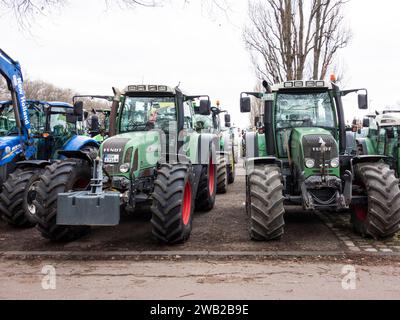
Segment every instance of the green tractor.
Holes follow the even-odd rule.
[[[249,225],[250,235],[253,240],[270,240],[282,238],[284,231],[284,220],[285,206],[302,206],[306,211],[325,210],[333,213],[351,209],[353,229],[363,236],[382,238],[390,237],[399,231],[400,217],[400,196],[399,181],[389,158],[376,152],[365,155],[353,155],[347,147],[348,136],[346,132],[345,111],[341,98],[351,93],[358,93],[359,109],[368,109],[368,94],[366,89],[360,89],[341,91],[336,84],[323,81],[289,81],[272,87],[264,81],[265,93],[247,92],[241,94],[241,112],[251,112],[251,97],[264,100],[264,133],[246,133],[246,166],[247,172],[246,199],[246,209],[249,216]]]
[[[217,142],[214,135],[205,133],[199,134],[195,131],[194,102],[200,100],[200,114],[210,115],[210,100],[208,96],[190,96],[185,94],[178,88],[174,89],[163,85],[130,85],[122,92],[114,89],[115,94],[110,117],[110,138],[103,142],[100,148],[100,157],[93,161],[83,153],[74,154],[81,160],[69,159],[57,162],[46,169],[38,186],[36,201],[38,209],[38,229],[45,238],[55,241],[72,241],[88,232],[91,226],[114,226],[119,224],[122,211],[133,213],[141,211],[150,205],[152,230],[155,239],[164,244],[172,244],[185,242],[191,234],[194,210],[210,211],[214,207],[216,194],[216,158]]]
[[[211,115],[205,115],[199,114],[199,108],[195,106],[196,114],[195,116],[196,120],[196,129],[199,133],[204,132],[216,135],[217,139],[219,140],[219,144],[217,152],[218,159],[217,172],[217,193],[222,194],[226,194],[229,184],[234,184],[236,173],[236,163],[234,145],[234,138],[229,129],[231,126],[231,117],[227,112],[220,109],[218,101],[217,103],[217,107],[211,107]],[[225,120],[225,127],[222,126],[220,114],[225,113],[224,122]]]
[[[384,111],[382,115],[378,115],[373,118],[369,117],[364,118],[363,123],[363,127],[365,131],[365,135],[356,138],[356,152],[360,155],[368,155],[379,154],[388,157],[388,161],[391,161],[393,169],[394,167],[397,173],[400,173],[400,130],[400,113]]]

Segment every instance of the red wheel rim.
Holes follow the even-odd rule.
[[[188,181],[185,186],[183,198],[182,211],[182,217],[184,225],[188,225],[190,221],[191,212],[192,202],[192,190],[191,185]]]
[[[355,205],[354,208],[355,214],[358,220],[364,222],[367,218],[368,212],[368,208],[364,206],[359,205]]]
[[[212,160],[212,156],[210,159],[209,170],[209,188],[210,196],[213,196],[215,187],[215,167]]]

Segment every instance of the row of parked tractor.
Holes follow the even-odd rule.
[[[20,65],[0,50],[0,71],[7,81],[13,99],[3,103],[1,109],[3,127],[0,142],[1,189],[0,208],[3,218],[10,224],[17,227],[36,226],[45,238],[56,241],[72,241],[86,234],[94,226],[114,226],[120,224],[121,214],[146,210],[151,212],[152,233],[157,241],[166,244],[184,243],[190,236],[194,211],[211,211],[215,204],[217,193],[226,193],[229,184],[234,182],[237,159],[230,116],[218,106],[213,107],[207,95],[188,95],[179,88],[173,88],[163,85],[130,85],[121,91],[113,87],[113,96],[105,98],[112,103],[108,118],[107,133],[100,139],[92,139],[85,134],[83,116],[83,101],[76,100],[73,105],[26,100]],[[355,232],[365,237],[384,238],[394,236],[400,228],[399,146],[400,138],[398,131],[400,120],[393,114],[370,116],[363,121],[364,129],[350,130],[345,125],[346,107],[342,98],[352,94],[358,94],[358,108],[368,110],[368,93],[366,89],[341,90],[332,78],[331,81],[289,81],[274,85],[263,82],[264,92],[242,92],[240,99],[241,113],[251,113],[252,100],[261,100],[264,105],[264,112],[257,132],[248,132],[245,137],[246,205],[251,239],[261,241],[280,239],[284,233],[285,223],[284,217],[287,206],[299,206],[308,211],[349,212]],[[220,117],[225,112],[223,128]]]
[[[171,244],[185,242],[190,236],[194,211],[210,212],[215,204],[217,193],[226,193],[230,184],[234,183],[236,161],[230,117],[219,105],[212,107],[209,96],[185,94],[180,89],[161,85],[130,85],[121,91],[114,88],[114,96],[80,96],[84,97],[105,99],[112,102],[106,121],[108,130],[100,137],[91,138],[85,129],[84,103],[76,96],[72,104],[28,100],[24,93],[21,66],[4,52],[0,50],[0,72],[5,78],[11,93],[11,100],[0,103],[1,134],[0,139],[0,166],[1,170],[0,187],[0,211],[2,217],[9,225],[20,228],[36,227],[46,239],[57,241],[72,241],[84,235],[94,226],[114,226],[120,223],[121,214],[149,210],[152,214],[151,223],[154,237],[161,243]],[[225,127],[219,117],[224,113]]]

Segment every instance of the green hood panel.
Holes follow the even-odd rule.
[[[327,165],[325,173],[331,176],[335,176],[340,177],[340,168],[331,168],[329,164],[331,160],[338,158],[339,145],[330,131],[320,128],[297,128],[292,130],[291,141],[291,160],[299,170],[303,172],[305,178],[315,175],[320,175],[322,172],[323,164],[319,141],[322,138],[327,145],[328,151],[323,155],[327,157],[324,159]],[[314,160],[316,164],[314,168],[306,168],[305,163],[305,157]]]
[[[154,131],[150,131],[148,132],[134,132],[122,134],[110,138],[103,142],[100,148],[100,154],[105,163],[104,162],[105,168],[110,175],[124,176],[128,178],[133,174],[137,177],[140,171],[155,167],[159,159],[161,150],[160,137],[159,133]],[[108,155],[118,155],[119,158],[118,163],[107,163],[104,156]],[[131,167],[131,171],[124,174],[120,172],[119,167],[126,163],[130,163]]]

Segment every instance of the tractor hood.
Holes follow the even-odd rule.
[[[103,160],[105,169],[108,174],[112,176],[115,175],[128,177],[136,176],[140,171],[151,168],[154,168],[159,160],[161,147],[160,140],[160,134],[155,131],[151,131],[147,132],[134,132],[118,135],[108,139],[101,144],[100,153]],[[120,169],[122,165],[124,168]]]
[[[330,131],[319,128],[297,128],[293,130],[291,138],[291,158],[296,167],[302,172],[306,178],[315,175],[327,175],[340,177],[339,160],[339,145]]]
[[[17,136],[7,136],[5,137],[0,137],[0,160],[2,160],[8,157],[13,155],[13,154],[21,149],[20,142],[20,138]]]

